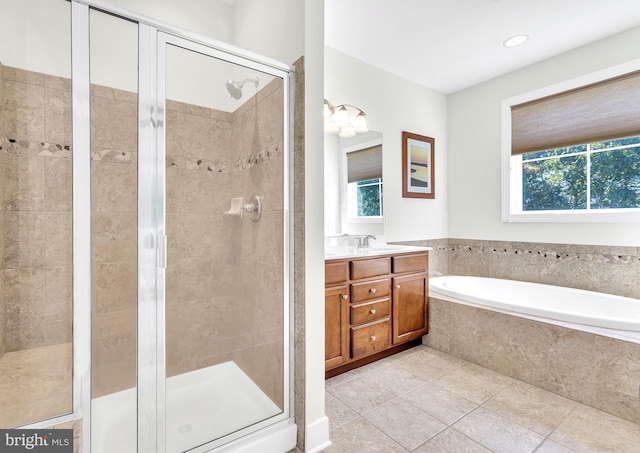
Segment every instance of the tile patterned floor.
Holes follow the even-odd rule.
[[[330,420],[330,437],[333,445],[324,451],[328,453],[406,453],[479,453],[483,452],[512,453],[528,452],[551,453],[591,452],[640,453],[640,425],[635,424],[425,346],[421,346],[326,380],[326,413]]]

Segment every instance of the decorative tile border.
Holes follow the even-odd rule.
[[[249,156],[245,156],[238,160],[232,163],[230,162],[216,161],[208,159],[201,159],[193,157],[169,156],[166,159],[166,168],[172,168],[194,170],[200,170],[213,172],[226,173],[233,171],[238,171],[245,170],[268,161],[282,156],[281,145],[277,144],[268,147],[255,154]]]
[[[640,248],[634,247],[518,242],[449,238],[432,240],[401,242],[402,244],[430,246],[434,248],[430,255],[430,270],[435,273],[480,276],[513,279],[584,289],[637,298],[640,294]]]
[[[214,172],[225,173],[230,172],[231,164],[227,162],[215,161],[207,159],[202,159],[178,156],[167,156],[166,161],[166,167],[169,168],[185,169],[190,170],[200,170]]]
[[[29,155],[41,157],[68,158],[72,158],[72,148],[70,145],[58,144],[28,140],[18,140],[11,138],[0,136],[0,151],[7,154],[24,155]]]
[[[91,160],[96,161],[100,161],[120,163],[126,163],[135,162],[137,157],[137,153],[132,153],[134,152],[115,149],[103,149],[99,151],[92,151],[91,156]]]
[[[269,160],[282,156],[282,144],[274,144],[262,150],[255,154],[248,156],[242,158],[234,163],[234,170],[243,170],[262,163]]]

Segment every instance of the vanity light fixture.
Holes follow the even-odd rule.
[[[504,47],[511,48],[519,46],[523,44],[529,39],[528,35],[524,34],[516,34],[506,39],[503,43]]]
[[[324,121],[324,127],[325,133],[338,134],[342,138],[349,138],[354,136],[358,133],[368,132],[366,120],[366,114],[359,108],[349,104],[342,104],[335,106],[325,98],[323,111]],[[347,107],[357,110],[357,114],[352,118],[349,113]]]

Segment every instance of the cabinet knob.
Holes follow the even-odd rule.
[[[371,341],[375,341],[376,340],[376,336],[374,335],[373,335],[370,337]]]
[[[376,288],[371,288],[370,291],[372,293],[376,293]]]
[[[371,314],[375,314],[376,313],[376,309],[371,309],[370,312]]]
[[[347,294],[343,294],[342,297],[344,300],[348,299],[348,295]]]
[[[395,287],[396,289],[400,289],[400,284],[396,284]]]

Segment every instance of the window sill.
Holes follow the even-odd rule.
[[[383,217],[381,216],[373,216],[371,217],[349,217],[348,219],[348,223],[365,223],[372,224],[376,223],[381,224],[383,223]]]
[[[522,212],[507,214],[503,217],[503,223],[603,223],[633,223],[640,222],[640,209],[608,209],[610,210],[576,211],[540,211]]]

